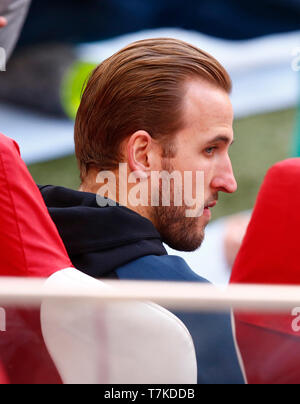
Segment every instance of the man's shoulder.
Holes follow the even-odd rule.
[[[117,274],[120,279],[132,280],[167,281],[190,282],[196,282],[207,283],[207,281],[196,274],[181,257],[165,255],[163,256],[157,256],[149,255],[131,262],[128,264],[117,269]]]

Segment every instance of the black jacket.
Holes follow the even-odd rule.
[[[116,269],[140,258],[151,255],[157,256],[168,255],[162,243],[160,235],[149,220],[124,207],[119,206],[99,208],[94,194],[75,191],[60,187],[45,186],[40,189],[50,214],[57,227],[72,262],[76,268],[89,275],[96,278],[116,278]]]

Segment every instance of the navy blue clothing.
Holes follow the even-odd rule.
[[[72,262],[76,268],[93,277],[102,279],[113,278],[123,280],[142,280],[157,281],[206,282],[189,268],[185,261],[178,257],[168,255],[162,243],[161,236],[149,220],[126,208],[115,204],[116,206],[99,207],[94,194],[74,191],[59,187],[46,186],[40,188],[44,201],[65,245]],[[198,382],[202,384],[240,384],[244,382],[234,344],[230,313],[213,314],[197,313],[178,313],[173,313],[184,322],[192,336],[196,350],[198,367]]]
[[[140,30],[167,27],[177,27],[201,32],[212,36],[230,39],[246,39],[274,33],[285,32],[300,29],[300,7],[299,0],[158,0],[33,0],[30,12],[21,37],[21,44],[26,45],[48,41],[56,41],[79,42],[96,41]]]

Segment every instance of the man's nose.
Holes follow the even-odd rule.
[[[232,193],[236,192],[238,187],[233,171],[232,165],[230,160],[229,157],[225,164],[219,167],[217,172],[212,181],[211,186],[216,190],[219,192],[223,192],[231,194]]]

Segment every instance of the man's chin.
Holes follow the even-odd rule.
[[[200,248],[204,240],[205,233],[205,229],[208,223],[201,217],[185,218],[185,208],[171,207],[160,207],[155,209],[153,214],[155,226],[160,234],[164,243],[174,250],[184,252],[193,252]]]
[[[174,250],[181,252],[194,252],[198,250],[201,247],[204,240],[205,235],[204,230],[201,235],[191,238],[193,237],[187,237],[183,238],[177,237],[176,239],[172,239],[164,240],[165,244],[166,244],[171,248]]]

